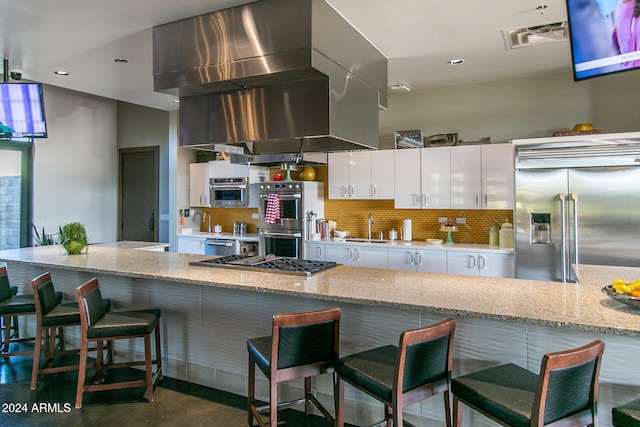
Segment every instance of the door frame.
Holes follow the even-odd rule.
[[[153,190],[154,194],[154,204],[156,213],[154,216],[154,240],[156,243],[159,239],[159,158],[160,146],[149,146],[147,147],[123,148],[119,149],[118,186],[118,204],[117,239],[118,241],[122,240],[123,220],[123,195],[122,168],[124,155],[133,153],[150,152],[154,154],[154,186]]]
[[[0,140],[0,149],[4,150],[21,151],[21,202],[20,247],[28,247],[33,246],[33,234],[32,230],[33,212],[33,157],[34,145],[32,140],[28,142],[9,140]]]

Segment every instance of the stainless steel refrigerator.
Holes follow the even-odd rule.
[[[640,267],[640,132],[607,134],[514,140],[515,156],[515,187],[516,195],[515,225],[516,278],[568,282],[576,282],[576,272],[581,264],[628,266]]]

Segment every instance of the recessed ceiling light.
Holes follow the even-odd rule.
[[[121,64],[125,64],[129,62],[127,59],[123,58],[116,58],[115,57],[114,62]]]
[[[464,59],[452,59],[448,61],[448,64],[453,65],[457,65],[461,64],[465,62]]]
[[[54,74],[62,76],[65,76],[69,75],[69,72],[64,70],[58,70],[54,71]]]

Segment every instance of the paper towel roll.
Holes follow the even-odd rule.
[[[403,220],[403,240],[406,241],[411,241],[412,239],[412,220],[408,218]]]

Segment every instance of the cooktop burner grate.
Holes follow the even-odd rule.
[[[240,255],[231,255],[198,261],[190,262],[191,265],[197,265],[224,268],[232,268],[253,271],[263,270],[264,271],[276,271],[280,273],[302,275],[308,276],[336,266],[337,262],[327,261],[308,260],[293,258],[268,256],[252,257],[244,257]]]

